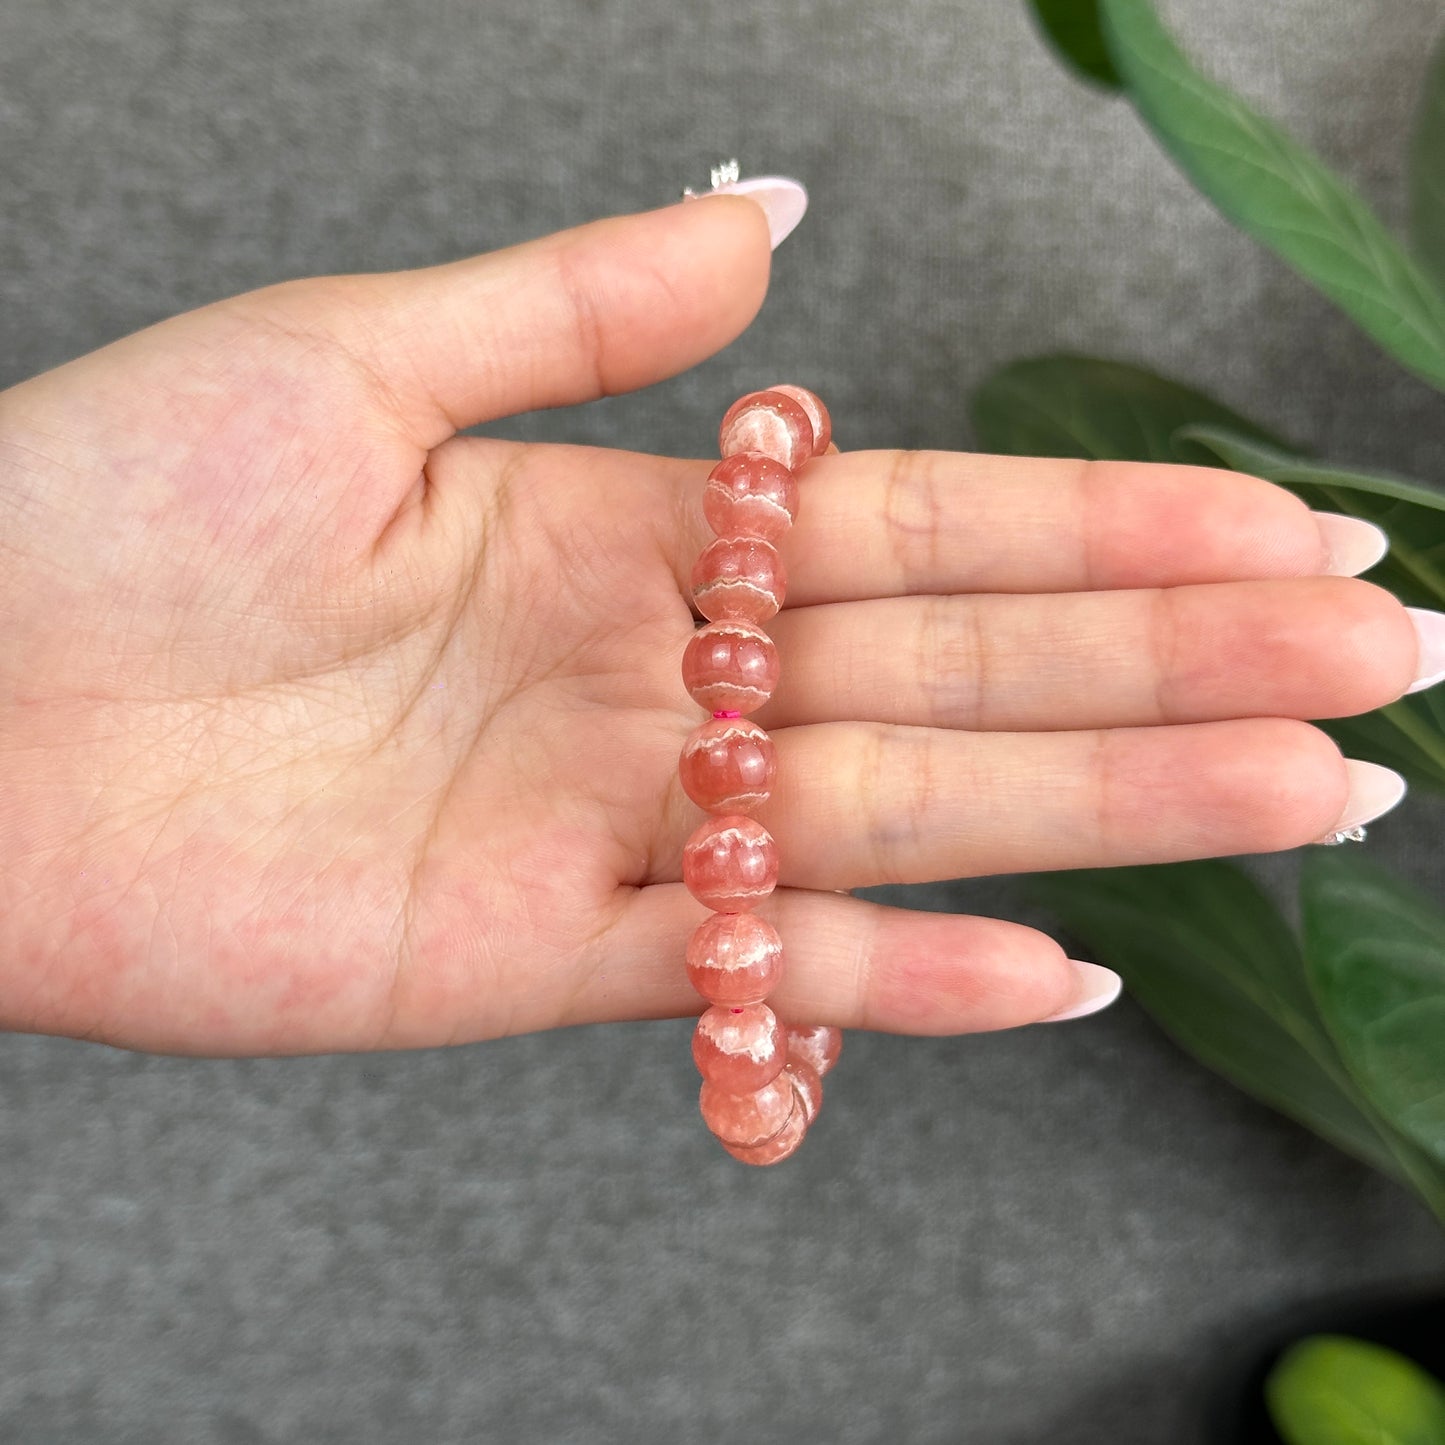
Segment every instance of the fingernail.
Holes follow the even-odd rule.
[[[808,200],[805,188],[798,181],[783,177],[759,177],[726,183],[701,194],[701,200],[713,195],[743,195],[757,203],[766,214],[773,250],[797,227],[806,211]]]
[[[1122,990],[1122,979],[1116,972],[1096,964],[1070,959],[1070,963],[1076,972],[1078,993],[1075,1002],[1062,1010],[1043,1018],[1038,1022],[1056,1022],[1080,1018],[1102,1010],[1116,1000]]]
[[[1369,823],[1394,808],[1406,794],[1405,779],[1392,769],[1371,762],[1355,759],[1345,759],[1350,782],[1346,805],[1335,829],[1342,832]]]
[[[1445,679],[1445,613],[1426,609],[1406,607],[1406,611],[1416,630],[1419,649],[1415,680],[1406,692],[1413,693],[1431,687]]]
[[[1386,555],[1389,547],[1389,538],[1382,529],[1362,519],[1338,514],[1315,512],[1315,518],[1327,552],[1323,575],[1356,576],[1370,569]]]

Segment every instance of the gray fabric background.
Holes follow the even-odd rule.
[[[1414,1202],[1198,1070],[1126,1002],[1096,1020],[988,1037],[922,1042],[856,1035],[830,1085],[827,1119],[788,1168],[757,1174],[723,1158],[694,1121],[686,1023],[595,1029],[408,1056],[237,1062],[169,1061],[46,1039],[0,1038],[0,1439],[27,1442],[956,1442],[1092,1445],[1188,1441],[1210,1363],[1274,1307],[1328,1290],[1445,1271],[1440,1236]],[[1036,41],[1016,0],[804,0],[772,8],[648,0],[6,0],[0,18],[0,385],[178,309],[293,274],[422,264],[670,198],[723,155],[804,179],[814,206],[778,257],[770,303],[746,337],[697,371],[644,394],[499,427],[511,433],[705,454],[720,404],[758,381],[796,375],[830,399],[843,445],[967,446],[961,398],[992,366],[1016,356],[1067,347],[1150,361],[1341,457],[1445,476],[1441,404],[1197,199],[1121,106],[1068,80]],[[1169,0],[1166,12],[1209,63],[1347,169],[1392,220],[1402,216],[1401,143],[1440,9],[1430,0]],[[1438,891],[1440,808],[1417,798],[1377,830],[1374,848]],[[990,883],[914,890],[918,907],[1016,909],[1006,888]]]

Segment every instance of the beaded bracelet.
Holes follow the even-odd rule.
[[[682,662],[683,681],[692,697],[713,715],[686,739],[678,767],[683,790],[711,816],[691,835],[683,851],[683,881],[696,899],[715,911],[692,935],[685,954],[689,981],[709,1005],[698,1020],[691,1047],[702,1081],[700,1104],[705,1123],[733,1157],[752,1165],[776,1164],[795,1152],[822,1105],[822,1078],[841,1052],[841,1033],[836,1027],[783,1025],[764,1001],[781,980],[782,943],[774,927],[750,911],[772,893],[779,875],[778,851],[771,835],[749,814],[769,797],[776,777],[775,747],[767,733],[744,716],[765,704],[779,680],[776,646],[759,625],[778,613],[784,598],[787,574],[775,545],[796,519],[799,467],[831,446],[831,420],[819,398],[803,388],[784,384],[741,397],[723,417],[718,437],[722,461],[711,471],[704,490],[704,513],[717,538],[700,553],[691,577],[694,605],[707,621],[689,640]]]

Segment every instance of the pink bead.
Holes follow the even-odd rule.
[[[685,650],[682,662],[683,681],[692,697],[702,706],[712,712],[736,711],[743,714],[754,712],[768,700],[777,684],[780,668],[776,647],[766,633],[750,623],[738,621],[714,622],[695,631]]]
[[[790,1157],[800,1147],[809,1125],[804,1110],[800,1104],[796,1104],[787,1122],[777,1134],[759,1144],[751,1146],[741,1146],[724,1143],[723,1147],[733,1158],[752,1166],[769,1166]]]
[[[776,779],[777,767],[775,746],[767,733],[753,722],[740,718],[715,718],[699,726],[684,743],[679,762],[679,775],[684,791],[693,802],[710,812],[748,812],[768,799]]]
[[[682,864],[684,882],[695,899],[718,912],[739,912],[751,909],[773,892],[779,878],[779,859],[776,844],[765,828],[750,817],[732,814],[708,819],[695,831],[684,846]]]
[[[694,602],[700,612],[711,620],[736,619],[761,623],[776,615],[783,603],[786,589],[786,572],[780,555],[769,543],[755,538],[719,538],[707,546],[698,557],[691,574],[691,585]]]
[[[841,1030],[830,1026],[810,1026],[786,1025],[789,1059],[796,1059],[808,1064],[821,1076],[826,1074],[836,1062],[841,1052],[843,1039]]]
[[[739,452],[721,461],[710,473],[703,492],[703,510],[708,523],[720,537],[755,537],[774,542],[785,533],[796,519],[798,506],[798,484],[791,471],[775,460],[759,453]]]
[[[818,396],[805,388],[789,384],[779,384],[768,389],[773,392],[779,393],[796,401],[808,416],[813,436],[812,456],[823,455],[832,441],[832,426],[829,412]]]
[[[726,1144],[754,1147],[777,1134],[787,1123],[795,1109],[801,1109],[794,1087],[786,1075],[782,1073],[756,1091],[739,1094],[722,1090],[705,1081],[700,1090],[700,1108],[709,1130]]]
[[[719,433],[719,454],[725,458],[744,451],[761,452],[794,472],[813,455],[813,432],[807,413],[795,398],[770,390],[747,394],[733,404],[723,418]]]
[[[700,1016],[693,1034],[692,1051],[695,1064],[706,1081],[727,1092],[749,1093],[778,1077],[786,1063],[786,1037],[781,1022],[765,1004],[758,1003],[742,1007],[710,1007]]]
[[[759,1003],[775,989],[783,972],[782,942],[776,930],[767,922],[750,913],[715,914],[696,929],[686,948],[686,970],[692,987],[713,1005],[742,1006]]]
[[[813,1123],[821,1109],[823,1101],[823,1088],[820,1075],[811,1065],[790,1055],[785,1066],[785,1072],[797,1092],[809,1125]]]

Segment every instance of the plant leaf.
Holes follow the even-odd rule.
[[[1110,58],[1102,33],[1097,0],[1030,0],[1032,11],[1043,33],[1063,60],[1082,77],[1097,84],[1118,90],[1122,83]]]
[[[1342,859],[1326,850],[1306,859],[1301,888],[1305,961],[1320,1013],[1361,1092],[1395,1130],[1418,1145],[1440,1169],[1445,1184],[1445,915],[1404,883],[1360,858]]]
[[[1369,1118],[1319,1019],[1295,939],[1273,903],[1238,868],[1215,860],[1158,866],[1076,871],[1032,877],[1028,886],[1102,962],[1122,973],[1131,993],[1184,1049],[1246,1091],[1376,1168],[1398,1178],[1408,1177],[1391,1147]]]
[[[1268,246],[1335,303],[1404,366],[1439,387],[1445,388],[1445,298],[1359,195],[1303,146],[1225,87],[1210,80],[1193,67],[1146,0],[1100,0],[1105,38],[1128,95],[1163,147],[1225,216]]]
[[[1180,460],[1212,460],[1286,486],[1313,508],[1361,517],[1383,527],[1390,537],[1391,551],[1368,575],[1409,605],[1437,609],[1445,607],[1445,494],[1403,479],[1312,462],[1219,427],[1188,427],[1177,433],[1173,441]],[[1353,755],[1399,769],[1412,784],[1445,790],[1445,694],[1433,688],[1359,717],[1324,721],[1321,726]]]
[[[1287,1445],[1445,1445],[1445,1387],[1412,1361],[1379,1345],[1339,1336],[1313,1336],[1300,1341],[1284,1354],[1265,1382],[1265,1393],[1272,1419]]]
[[[1435,48],[1422,90],[1409,158],[1410,204],[1410,232],[1413,249],[1421,264],[1432,273],[1437,285],[1445,285],[1445,34]]]
[[[1288,450],[1287,445],[1208,395],[1137,366],[1079,355],[1059,354],[1017,361],[994,372],[975,390],[969,406],[976,439],[985,450],[1015,455],[1068,456],[1146,461],[1176,461],[1173,433],[1193,424],[1216,426],[1236,435]]]

